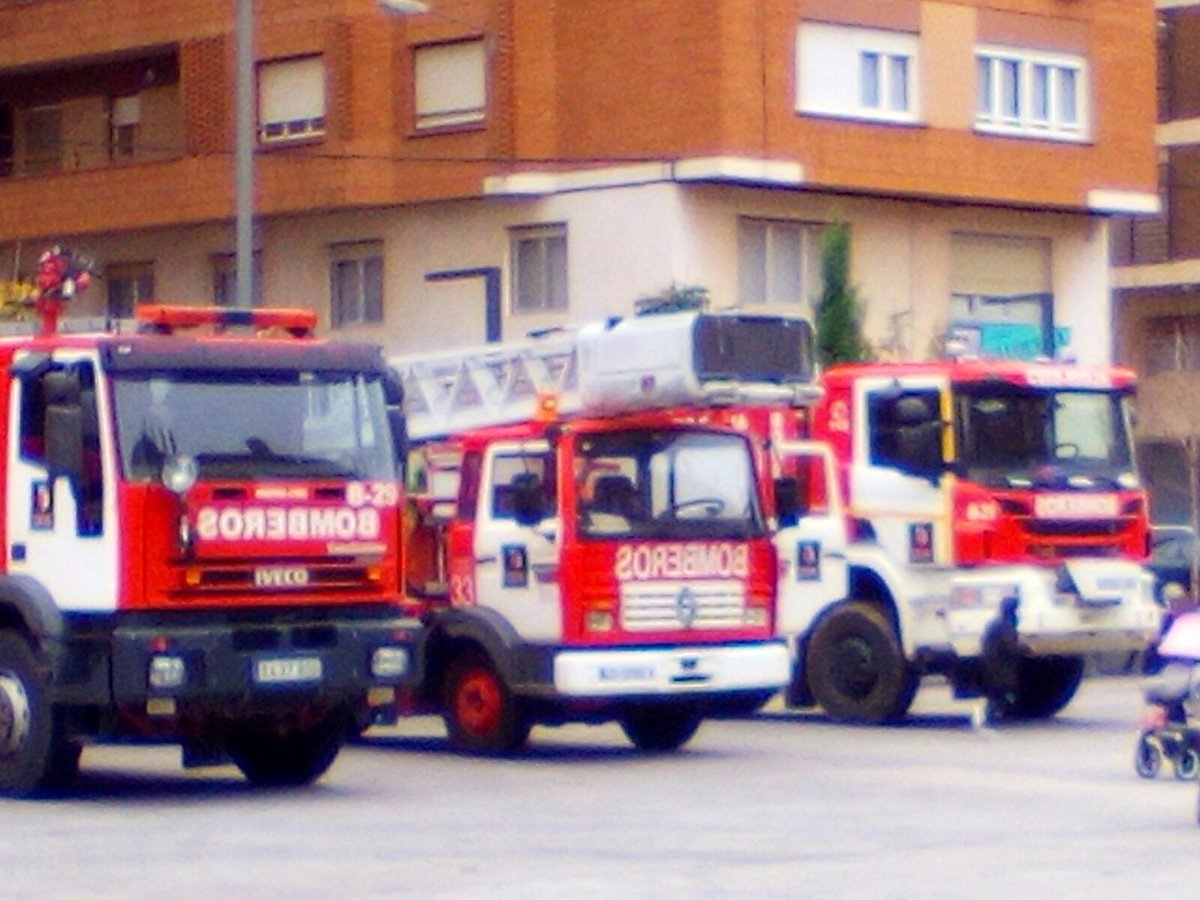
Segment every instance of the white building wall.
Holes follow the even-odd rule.
[[[1098,217],[824,195],[795,190],[657,180],[647,183],[574,190],[543,196],[495,198],[260,221],[258,230],[267,305],[312,307],[328,330],[330,246],[340,242],[383,242],[385,322],[381,326],[341,328],[332,336],[380,342],[392,353],[445,348],[449,333],[463,341],[460,304],[483,304],[483,280],[445,283],[426,280],[428,273],[494,267],[502,269],[502,337],[517,338],[531,330],[632,313],[635,301],[675,286],[705,286],[717,307],[737,302],[737,228],[740,215],[820,223],[847,221],[852,233],[852,280],[863,303],[866,336],[893,358],[925,358],[947,326],[951,236],[957,232],[1040,237],[1050,240],[1056,324],[1071,328],[1072,347],[1081,362],[1107,363],[1111,346],[1106,223]],[[211,302],[211,254],[233,251],[231,224],[89,240],[72,246],[102,262],[154,260],[158,301],[166,303]],[[509,229],[517,226],[564,223],[568,232],[569,308],[565,314],[516,315],[510,308]],[[101,281],[76,302],[74,313],[92,315],[103,312],[104,288]]]

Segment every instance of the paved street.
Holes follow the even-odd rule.
[[[267,791],[248,788],[232,768],[183,772],[170,748],[89,748],[77,796],[48,802],[0,801],[0,897],[567,897],[844,897],[869,898],[993,897],[1120,898],[1187,893],[1195,873],[1197,784],[1175,782],[1167,771],[1152,783],[1136,777],[1131,760],[1141,696],[1136,678],[1092,678],[1061,720],[980,732],[971,728],[968,705],[955,703],[937,686],[922,691],[912,723],[896,728],[841,727],[772,707],[754,720],[709,722],[681,756],[645,757],[631,751],[617,727],[535,729],[529,754],[513,761],[476,759],[449,753],[438,720],[417,719],[369,733],[363,743],[347,749],[324,780],[310,790]]]

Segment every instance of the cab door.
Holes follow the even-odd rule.
[[[495,610],[528,642],[557,643],[563,638],[563,620],[557,579],[560,536],[555,457],[547,441],[539,440],[495,443],[485,451],[474,533],[475,604]]]
[[[900,565],[927,566],[948,564],[952,557],[952,523],[947,461],[953,457],[949,382],[929,375],[900,379],[889,377],[865,378],[856,384],[853,460],[850,470],[851,515],[870,526],[875,541]]]
[[[8,573],[30,576],[45,587],[62,610],[111,611],[118,606],[120,587],[118,556],[119,545],[114,484],[115,461],[111,433],[99,424],[109,419],[106,398],[99,386],[99,368],[92,353],[60,350],[53,353],[19,353],[14,359],[10,401],[9,434],[17,437],[7,447],[6,522]]]
[[[836,479],[833,454],[828,446],[817,442],[799,441],[777,441],[773,447],[780,473],[785,476],[777,485],[796,492],[795,502],[781,503],[783,497],[777,497],[778,521],[774,539],[779,566],[777,632],[790,638],[806,632],[823,609],[847,596],[848,591],[847,539],[844,509]]]

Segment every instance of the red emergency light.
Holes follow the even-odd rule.
[[[260,309],[249,309],[203,306],[174,306],[154,304],[137,305],[135,315],[141,330],[161,334],[171,334],[180,329],[207,327],[219,332],[238,327],[252,328],[261,331],[280,329],[296,337],[310,336],[316,327],[317,317],[313,310],[280,308]]]

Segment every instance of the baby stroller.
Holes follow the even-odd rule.
[[[1156,777],[1165,758],[1172,764],[1175,777],[1181,780],[1195,779],[1200,773],[1200,641],[1200,611],[1180,614],[1171,622],[1156,649],[1163,666],[1158,674],[1147,683],[1144,693],[1147,704],[1135,753],[1135,767],[1139,776],[1150,779]]]

